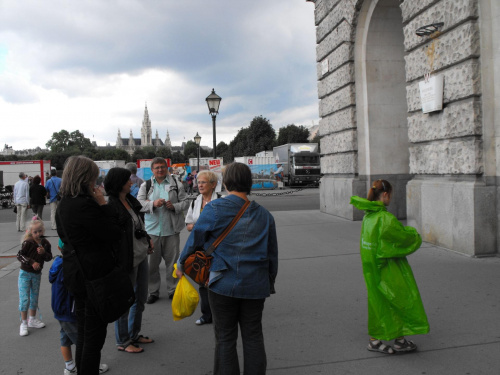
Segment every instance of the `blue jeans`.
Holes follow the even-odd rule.
[[[18,281],[19,299],[19,310],[23,312],[28,311],[28,307],[32,310],[37,310],[38,304],[39,293],[41,278],[41,273],[37,274],[20,269]]]
[[[130,272],[130,276],[135,292],[136,300],[132,307],[115,322],[115,334],[117,345],[127,347],[132,341],[137,339],[141,330],[142,316],[147,298],[148,292],[149,266],[147,256],[141,263]]]
[[[240,328],[243,344],[244,366],[244,375],[261,375],[266,373],[267,361],[262,330],[262,316],[265,299],[246,299],[234,298],[221,295],[209,290],[209,300],[212,311],[216,343],[213,375],[240,375],[240,369],[236,347],[238,336],[238,324]]]

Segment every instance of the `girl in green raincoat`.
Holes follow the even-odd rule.
[[[360,250],[364,275],[368,294],[368,329],[370,337],[368,350],[389,354],[412,351],[416,349],[416,345],[411,341],[404,339],[405,335],[425,334],[429,332],[429,326],[418,288],[411,269],[406,257],[414,252],[420,247],[422,239],[414,227],[404,227],[386,208],[390,203],[392,191],[392,185],[387,180],[376,180],[369,191],[367,199],[356,196],[351,197],[350,203],[359,209],[365,211],[362,227],[360,243]],[[386,345],[380,340],[394,340],[393,346]]]

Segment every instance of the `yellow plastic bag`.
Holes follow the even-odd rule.
[[[185,276],[182,276],[178,283],[173,297],[172,304],[172,310],[174,322],[192,315],[196,309],[199,301],[199,296],[196,290]],[[174,277],[176,277],[175,273],[176,265],[174,265]]]

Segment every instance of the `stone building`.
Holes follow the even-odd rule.
[[[391,181],[395,189],[390,210],[400,218],[407,218],[408,224],[416,227],[425,241],[473,256],[498,255],[500,246],[498,205],[500,201],[500,140],[500,0],[308,0],[314,2],[317,45],[317,68],[323,179],[320,192],[321,211],[353,220],[360,220],[363,214],[348,203],[351,195],[366,196],[371,181],[381,178]],[[443,110],[423,114],[419,84],[430,71],[432,76],[443,75]],[[423,26],[442,22],[438,32],[428,36],[417,36],[416,31]]]
[[[172,148],[170,139],[168,131],[166,136],[165,143],[160,139],[158,134],[158,130],[156,130],[155,138],[153,140],[152,135],[151,122],[149,116],[147,105],[145,107],[143,120],[141,130],[141,138],[134,138],[133,134],[131,129],[128,138],[122,138],[120,130],[118,130],[117,140],[116,144],[116,148],[123,149],[127,151],[131,156],[135,150],[148,146]]]

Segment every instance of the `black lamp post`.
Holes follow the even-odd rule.
[[[216,94],[213,88],[212,91],[210,95],[206,98],[207,106],[208,104],[209,113],[212,117],[213,127],[213,158],[216,159],[216,116],[217,116],[221,100],[221,97]]]
[[[194,140],[197,145],[197,171],[201,170],[200,169],[200,151],[201,135],[200,137],[197,131],[196,137],[195,135]]]

